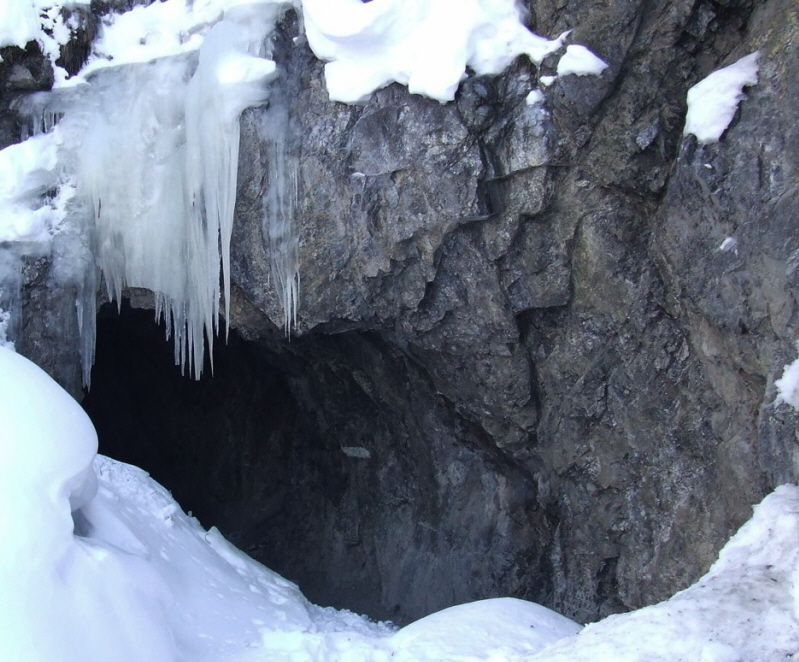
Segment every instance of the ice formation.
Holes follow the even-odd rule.
[[[684,130],[684,135],[693,134],[703,144],[718,142],[734,117],[740,101],[745,98],[743,87],[757,84],[759,69],[758,62],[759,52],[755,52],[740,59],[733,64],[712,73],[689,90],[687,96],[688,108]]]
[[[39,95],[27,101],[34,134],[55,129],[7,149],[25,166],[22,175],[7,179],[9,191],[0,191],[0,206],[18,204],[21,192],[35,198],[38,173],[54,173],[57,155],[59,175],[46,183],[60,193],[36,215],[26,208],[16,221],[9,213],[0,228],[0,239],[20,240],[33,233],[52,235],[64,216],[65,204],[77,186],[77,196],[70,206],[67,227],[89,238],[110,299],[120,301],[124,286],[140,287],[154,291],[156,315],[165,319],[168,331],[175,338],[175,361],[197,377],[202,373],[206,347],[217,333],[221,299],[228,319],[230,295],[229,255],[236,190],[239,145],[239,117],[245,108],[266,102],[277,67],[269,57],[269,36],[287,4],[279,2],[248,3],[171,0],[136,9],[108,24],[85,71],[51,94]],[[78,297],[78,312],[81,319],[84,381],[88,386],[94,346],[93,301]],[[82,282],[95,283],[94,264],[84,264]],[[117,28],[119,23],[141,31],[132,35]]]
[[[9,340],[8,328],[11,317],[11,313],[0,308],[0,347],[4,347],[15,351],[15,346],[13,342]]]
[[[290,337],[292,327],[296,325],[299,291],[299,238],[294,222],[294,215],[298,192],[297,166],[289,155],[288,141],[290,134],[288,123],[288,108],[276,98],[268,110],[263,114],[260,134],[267,147],[266,173],[269,184],[263,199],[263,235],[267,240],[272,278],[278,299],[283,311],[283,326],[286,333]]]
[[[60,131],[46,135],[38,136],[22,143],[12,145],[0,151],[0,242],[23,242],[40,243],[49,241],[66,216],[65,206],[73,191],[67,187],[60,188],[55,198],[47,194],[57,188],[58,182],[58,151],[60,140]]]

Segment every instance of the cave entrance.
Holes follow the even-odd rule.
[[[144,468],[207,527],[216,526],[235,544],[262,563],[297,583],[311,601],[403,623],[446,607],[471,600],[508,595],[546,603],[551,587],[545,548],[552,532],[535,505],[535,488],[529,476],[503,461],[474,427],[460,418],[452,405],[436,393],[423,369],[381,336],[366,331],[247,342],[231,330],[229,342],[215,342],[213,376],[208,365],[200,382],[182,376],[162,327],[154,323],[152,310],[135,309],[125,300],[119,315],[115,305],[104,305],[98,314],[96,359],[91,388],[83,403],[99,432],[101,453]]]

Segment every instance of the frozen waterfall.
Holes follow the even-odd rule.
[[[71,260],[76,272],[67,281],[80,281],[78,296],[84,384],[88,385],[94,356],[95,289],[98,272],[104,280],[108,298],[120,302],[124,287],[146,288],[154,293],[156,317],[166,323],[168,337],[174,337],[175,362],[198,379],[202,375],[206,343],[210,350],[219,325],[220,301],[224,301],[224,317],[229,320],[230,292],[230,246],[235,205],[239,148],[239,117],[246,108],[269,103],[270,85],[278,72],[271,58],[271,36],[288,3],[256,3],[230,7],[207,31],[199,50],[185,50],[156,59],[95,70],[78,83],[27,99],[24,109],[30,116],[30,133],[56,135],[58,164],[50,175],[76,194],[66,209],[66,221],[58,231],[77,232],[90,247],[95,259]],[[284,307],[287,332],[296,315],[298,267],[292,215],[296,184],[281,160],[286,156],[280,132],[286,130],[286,112],[268,112],[280,120],[271,123],[270,142],[276,148],[268,163],[275,182],[265,191],[264,210],[269,219],[264,232],[273,256],[273,277]],[[90,60],[87,72],[99,68]]]

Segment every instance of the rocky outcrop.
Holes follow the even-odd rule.
[[[146,456],[184,467],[169,485],[181,499],[266,563],[299,582],[312,599],[404,621],[463,600],[507,594],[539,601],[582,621],[661,600],[699,577],[754,504],[776,484],[796,478],[796,413],[775,401],[774,380],[795,356],[796,314],[797,189],[797,10],[789,0],[673,0],[667,3],[531,0],[529,19],[537,33],[552,35],[573,27],[572,41],[587,45],[610,65],[600,78],[564,76],[547,89],[544,106],[526,104],[526,95],[554,70],[556,55],[538,69],[521,60],[500,78],[468,78],[452,104],[441,105],[390,85],[360,108],[328,102],[321,69],[291,21],[286,22],[274,56],[283,72],[268,107],[244,115],[236,225],[233,236],[231,325],[244,340],[243,357],[213,396],[174,400],[178,425]],[[278,111],[288,113],[287,154],[299,181],[295,220],[299,245],[301,284],[298,325],[290,342],[280,331],[283,315],[272,281],[261,197],[270,183],[268,117]],[[687,88],[720,66],[759,49],[762,75],[719,144],[703,145],[682,134]],[[131,432],[129,448],[161,433]],[[87,407],[104,408],[101,382]],[[187,461],[199,445],[204,460]]]

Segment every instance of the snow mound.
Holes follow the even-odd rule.
[[[330,632],[345,640],[348,633],[375,640],[392,632],[351,614],[313,609],[294,585],[235,549],[214,529],[206,533],[196,520],[183,513],[167,491],[140,469],[96,455],[97,439],[93,426],[79,405],[38,367],[6,348],[0,346],[0,520],[5,528],[0,554],[0,659],[30,662],[244,662],[263,658],[264,642],[272,642],[274,632],[280,632],[282,660],[308,649],[308,642],[292,633]]]
[[[554,40],[547,40],[532,33],[523,26],[514,0],[383,0],[365,3],[360,0],[302,0],[307,41],[317,57],[328,62],[324,69],[330,99],[347,103],[363,103],[372,92],[394,82],[407,85],[410,92],[446,102],[453,99],[459,83],[466,75],[467,66],[479,75],[501,73],[518,55],[525,54],[536,64],[561,47],[565,34]]]
[[[581,630],[580,625],[541,605],[511,598],[500,598],[474,602],[449,608],[426,617],[404,628],[392,638],[392,643],[396,651],[393,659],[397,662],[456,662],[469,659],[502,660],[528,657],[561,639],[575,634]]]
[[[687,97],[688,108],[683,135],[694,134],[701,144],[718,142],[734,117],[740,101],[745,98],[743,87],[757,84],[759,69],[758,62],[759,52],[754,52],[730,65],[712,73],[689,90]]]

